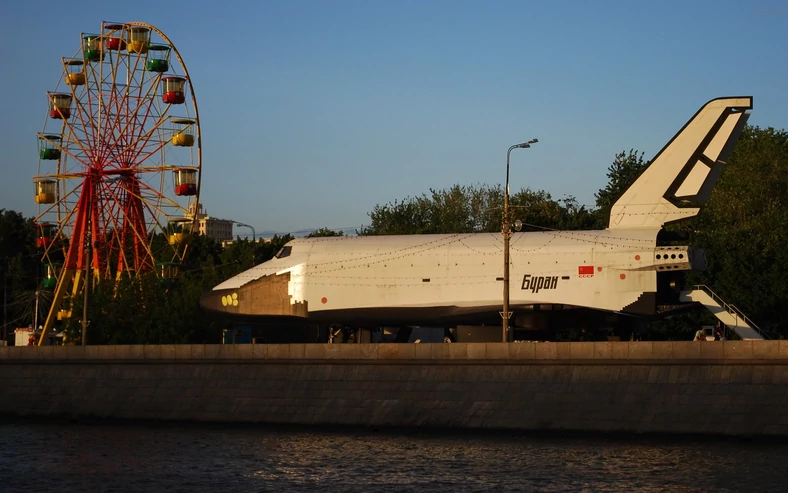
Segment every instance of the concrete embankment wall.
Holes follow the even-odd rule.
[[[272,423],[419,426],[676,433],[701,433],[739,435],[788,435],[788,341],[729,341],[721,342],[649,342],[422,344],[158,345],[152,346],[0,347],[0,414],[25,416],[59,416]]]

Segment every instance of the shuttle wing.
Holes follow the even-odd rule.
[[[747,121],[752,104],[752,97],[732,97],[715,99],[705,104],[656,156],[646,170],[612,207],[609,225],[609,229],[638,228],[660,228],[666,224],[695,216],[700,210],[699,206],[706,202],[727,160]],[[678,207],[681,203],[691,204],[695,207]]]

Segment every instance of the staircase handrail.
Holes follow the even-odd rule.
[[[728,306],[735,314],[743,319],[747,324],[753,328],[758,332],[766,339],[772,339],[770,332],[765,329],[761,328],[757,325],[739,309],[735,305],[729,304]]]
[[[695,289],[700,289],[707,293],[711,298],[719,304],[729,313],[735,317],[740,318],[749,326],[758,332],[763,337],[766,339],[770,339],[768,332],[758,326],[738,308],[734,305],[727,303],[708,286],[706,285],[694,285]]]

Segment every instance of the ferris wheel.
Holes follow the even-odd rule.
[[[199,116],[192,84],[179,53],[167,37],[154,26],[138,22],[118,23],[103,22],[99,34],[81,34],[77,54],[62,60],[62,74],[54,90],[47,93],[48,109],[43,130],[38,135],[38,172],[34,177],[34,198],[39,208],[36,220],[37,244],[46,265],[45,287],[55,288],[53,303],[39,345],[56,320],[70,318],[74,303],[88,286],[85,279],[120,279],[148,272],[165,277],[173,276],[188,247],[188,235],[196,230],[202,164]]]

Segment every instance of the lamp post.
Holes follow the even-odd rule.
[[[241,227],[245,227],[249,228],[252,232],[253,239],[252,248],[252,267],[254,267],[255,263],[255,250],[254,252],[256,241],[256,236],[255,229],[250,225],[243,223],[236,222],[236,226]]]
[[[7,342],[7,280],[8,260],[7,256],[3,258],[4,262],[3,269],[3,318],[2,339]]]
[[[509,182],[510,154],[513,149],[520,148],[528,148],[533,144],[538,142],[538,139],[532,139],[527,142],[511,146],[507,151],[506,168],[506,180],[504,194],[504,202],[502,228],[502,233],[504,244],[504,252],[503,303],[501,315],[502,319],[502,342],[509,342],[509,322],[512,313],[509,310],[509,273],[510,239],[512,234],[511,230],[509,210]]]

